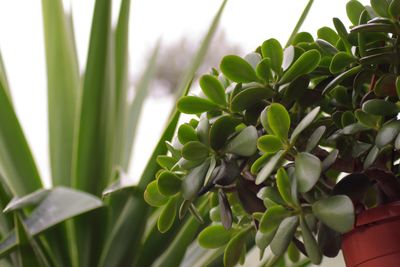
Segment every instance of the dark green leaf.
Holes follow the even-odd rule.
[[[398,106],[394,103],[381,99],[372,99],[363,103],[362,108],[362,110],[369,114],[381,116],[392,116],[397,114],[400,110]]]
[[[182,157],[188,160],[193,161],[202,160],[208,157],[209,153],[209,149],[205,145],[200,142],[196,141],[190,141],[183,146],[182,151]]]
[[[183,198],[186,200],[192,200],[196,197],[198,192],[203,185],[204,184],[205,176],[208,170],[210,162],[207,159],[205,162],[191,170],[183,179],[182,184],[182,189],[181,187]]]
[[[292,187],[291,183],[290,178],[287,174],[284,168],[280,168],[277,172],[276,179],[277,189],[278,187],[279,192],[282,197],[287,203],[292,204],[294,203],[292,196]]]
[[[164,195],[166,196],[170,196],[174,195],[180,191],[181,186],[181,182],[180,178],[173,173],[168,171],[163,171],[160,175],[157,180],[157,184],[159,192]]]
[[[365,8],[361,3],[356,0],[351,0],[347,3],[346,8],[347,16],[354,26],[359,24],[359,19],[361,15],[361,14],[365,9]]]
[[[169,199],[167,203],[163,208],[157,222],[157,226],[160,232],[163,233],[167,232],[171,227],[175,219],[177,207],[177,199],[174,197]]]
[[[267,114],[269,127],[270,127],[275,134],[283,140],[287,140],[288,134],[290,127],[290,117],[288,113],[288,112],[284,106],[278,103],[272,103],[269,107]]]
[[[163,168],[169,170],[176,164],[176,159],[175,159],[172,157],[164,155],[159,155],[157,158],[157,163]]]
[[[244,89],[238,93],[234,96],[231,102],[231,110],[234,112],[240,112],[253,107],[257,104],[262,102],[264,100],[270,98],[274,95],[274,91],[269,87],[261,87],[260,85],[256,85],[253,87],[251,87]]]
[[[361,110],[356,110],[355,113],[355,117],[357,118],[358,122],[362,124],[367,127],[377,129],[377,128],[379,125],[380,117],[365,112]]]
[[[306,32],[298,32],[294,37],[293,42],[292,40],[292,45],[296,45],[300,43],[313,43],[314,41],[313,37],[310,33]]]
[[[322,137],[325,132],[326,128],[326,126],[320,126],[313,132],[307,142],[306,151],[307,152],[309,152],[313,150],[319,143]]]
[[[297,227],[299,223],[299,220],[297,216],[293,216],[287,218],[282,221],[271,243],[270,247],[275,256],[280,256],[284,254],[287,249],[295,233]]]
[[[244,129],[236,136],[231,140],[228,143],[226,147],[226,152],[242,156],[246,156],[248,157],[254,154],[257,150],[257,140],[258,136],[257,129],[253,126],[249,126]]]
[[[239,123],[239,121],[231,116],[226,115],[217,119],[212,125],[210,129],[210,145],[214,150],[218,150],[224,147],[226,143],[229,136],[235,132],[235,128]]]
[[[274,71],[275,73],[280,74],[281,70],[281,67],[283,59],[283,52],[282,47],[279,42],[275,39],[271,38],[263,42],[261,49],[263,57],[266,58],[270,58],[271,62],[271,67]]]
[[[315,41],[318,46],[322,51],[323,52],[329,56],[333,56],[338,53],[338,52],[337,48],[333,45],[329,43],[329,42],[322,39],[318,39]]]
[[[316,240],[315,239],[312,233],[304,219],[302,215],[300,218],[300,224],[302,232],[303,240],[304,244],[308,257],[314,264],[318,265],[321,263],[322,259],[322,254]]]
[[[259,229],[261,233],[269,233],[275,231],[283,220],[287,217],[291,215],[291,212],[289,211],[285,208],[281,206],[274,206],[267,209],[267,210],[262,217],[259,225]]]
[[[356,62],[356,59],[352,56],[344,52],[339,52],[333,57],[329,68],[331,73],[335,74],[343,71],[352,63]]]
[[[293,132],[290,138],[290,143],[293,144],[295,143],[298,137],[316,118],[317,117],[320,110],[320,107],[316,107],[305,116],[296,127],[293,131]]]
[[[196,129],[196,133],[199,140],[204,144],[208,146],[209,144],[209,138],[210,124],[206,115],[204,114],[205,115],[201,116],[200,120]]]
[[[379,16],[384,17],[389,17],[388,11],[389,9],[389,1],[385,0],[370,0],[371,5],[374,10]]]
[[[225,249],[224,254],[224,266],[227,267],[233,267],[238,263],[243,250],[245,247],[246,242],[246,238],[249,232],[249,228],[246,228],[242,230],[231,239]]]
[[[223,86],[219,80],[215,76],[211,75],[203,75],[200,79],[199,83],[202,90],[205,95],[213,102],[222,106],[227,106],[225,91]]]
[[[178,130],[178,136],[177,134],[180,143],[183,144],[185,144],[191,141],[198,141],[198,138],[196,132],[192,126],[188,124],[185,123],[180,126]]]
[[[218,192],[218,199],[220,212],[221,222],[225,229],[229,229],[232,227],[233,217],[231,208],[227,198],[224,192],[220,189]]]
[[[361,70],[361,66],[356,66],[340,74],[331,81],[325,88],[322,93],[323,94],[327,94],[344,80],[356,74]]]
[[[255,242],[258,248],[262,251],[264,251],[271,242],[275,235],[276,231],[277,230],[266,233],[262,233],[259,231],[257,231],[255,238]]]
[[[200,97],[194,96],[184,96],[179,100],[177,104],[177,108],[183,113],[190,114],[196,114],[219,109],[219,106],[209,100]]]
[[[336,30],[346,50],[350,55],[351,53],[351,45],[348,40],[348,33],[343,23],[337,18],[333,18],[333,23]]]
[[[255,71],[251,65],[245,60],[238,56],[232,55],[228,55],[223,58],[220,65],[220,68],[223,74],[229,79],[235,82],[242,83],[246,83],[259,81]]]
[[[282,157],[282,156],[284,152],[282,149],[281,151],[279,151],[267,161],[267,162],[262,168],[258,174],[256,178],[256,183],[257,185],[263,183],[271,174],[277,166]]]
[[[354,207],[352,202],[350,198],[346,196],[342,195],[338,195],[317,201],[312,206],[313,213],[316,217],[329,227],[336,231],[341,233],[345,233],[353,229],[355,218]]]
[[[269,58],[265,58],[257,64],[256,69],[256,73],[259,78],[267,82],[271,80],[272,76],[272,66],[271,59]]]
[[[339,39],[339,37],[336,32],[332,29],[328,27],[322,27],[317,31],[317,35],[319,39],[322,39],[328,42],[333,45],[337,45],[336,44]]]
[[[392,0],[389,6],[389,7],[388,11],[391,17],[395,19],[398,19],[400,15],[400,1],[398,0]]]
[[[295,159],[295,171],[298,184],[298,190],[301,192],[307,192],[312,189],[318,180],[321,174],[322,167],[321,162],[317,157],[311,154],[303,152],[298,154]]]
[[[297,77],[304,74],[307,74],[314,70],[318,65],[320,61],[321,57],[320,52],[319,54],[318,50],[313,49],[311,50],[307,51],[300,56],[290,67],[284,74],[280,80],[280,84],[283,84],[289,82],[293,80]]]
[[[228,243],[232,236],[235,232],[233,229],[226,230],[222,225],[211,225],[204,229],[198,236],[198,241],[200,245],[201,246],[208,249],[214,249],[223,246]]]

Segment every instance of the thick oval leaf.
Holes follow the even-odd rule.
[[[263,187],[257,194],[257,197],[262,200],[268,199],[272,201],[276,204],[280,205],[284,205],[286,204],[284,200],[282,198],[279,192],[276,187],[272,187],[268,186],[267,187]]]
[[[400,121],[394,121],[387,123],[382,126],[382,127],[378,132],[375,139],[375,143],[378,148],[381,148],[392,142],[395,138],[400,132]]]
[[[361,3],[356,0],[350,0],[346,5],[346,9],[347,15],[349,19],[352,23],[354,25],[358,25],[361,14],[365,9],[365,8]]]
[[[321,125],[323,126],[318,127],[311,135],[307,142],[306,150],[304,151],[308,152],[312,151],[319,143],[324,133],[325,133],[326,127],[326,126]]]
[[[274,153],[282,149],[283,148],[283,144],[281,140],[281,139],[274,135],[265,135],[263,136],[262,136],[258,139],[257,144],[258,149],[266,153]]]
[[[295,244],[292,242],[291,242],[288,248],[287,253],[288,253],[288,257],[291,261],[295,263],[299,261],[300,259],[300,252],[297,248]]]
[[[221,222],[225,229],[229,229],[232,227],[233,217],[231,208],[229,203],[225,194],[222,190],[219,190],[218,193],[218,199],[220,212]]]
[[[183,146],[182,151],[182,157],[188,160],[192,161],[196,161],[201,160],[207,158],[209,154],[209,150],[207,146],[206,146],[200,142],[196,141],[190,141]]]
[[[279,151],[269,159],[267,163],[265,164],[258,174],[256,178],[256,182],[254,182],[258,185],[264,182],[271,174],[277,166],[281,159],[284,152],[282,149],[281,151]]]
[[[194,141],[198,141],[198,138],[196,132],[193,127],[189,124],[185,123],[180,126],[178,130],[178,139],[181,144],[186,144],[187,142]]]
[[[242,230],[231,239],[226,247],[224,251],[224,257],[223,261],[225,267],[234,267],[239,261],[242,253],[245,248],[246,242],[246,238],[249,232],[249,228],[246,228]]]
[[[337,48],[333,45],[326,41],[322,39],[318,39],[315,41],[318,46],[322,51],[324,54],[328,55],[328,57],[336,55],[338,52]],[[329,58],[328,62],[330,62],[332,60]]]
[[[255,69],[256,69],[256,67],[261,60],[261,55],[259,53],[255,52],[252,52],[248,54],[243,58]]]
[[[316,217],[329,227],[336,231],[341,233],[345,233],[353,229],[354,224],[355,220],[355,213],[353,204],[351,200],[348,196],[343,195],[339,195],[316,201],[312,206],[313,212]]]
[[[168,200],[168,198],[159,192],[157,181],[155,180],[148,184],[148,185],[144,193],[144,198],[146,202],[150,205],[154,207],[160,207],[166,204]]]
[[[389,17],[389,12],[388,14],[389,6],[389,2],[391,1],[383,0],[370,0],[371,5],[373,9],[376,13],[377,14],[382,17]]]
[[[228,243],[235,231],[232,229],[227,230],[221,225],[211,225],[204,229],[198,236],[198,241],[200,245],[201,246],[208,249],[214,249],[223,246]]]
[[[229,136],[235,132],[236,125],[237,126],[240,122],[240,121],[230,116],[225,115],[219,118],[213,123],[210,129],[210,145],[214,150],[218,150],[224,147],[226,143]]]
[[[280,168],[277,172],[276,179],[277,187],[281,196],[287,203],[292,204],[294,203],[292,196],[292,187],[291,183],[290,178],[287,174],[284,168]]]
[[[176,164],[177,160],[174,158],[170,156],[164,155],[159,155],[156,160],[159,166],[160,166],[165,169],[169,170]]]
[[[265,58],[257,64],[256,69],[256,73],[259,78],[267,82],[271,80],[272,78],[272,69],[271,64],[272,66],[271,59],[269,58]]]
[[[274,206],[267,209],[267,210],[262,217],[259,226],[259,231],[262,233],[269,233],[275,231],[283,220],[291,215],[291,212],[282,206]]]
[[[335,74],[343,71],[351,64],[355,62],[356,62],[356,58],[355,58],[351,55],[348,54],[344,52],[339,52],[333,57],[329,68],[331,73]]]
[[[271,243],[270,247],[275,256],[279,257],[280,256],[284,254],[287,249],[289,245],[292,240],[296,230],[299,223],[299,220],[297,216],[293,216],[287,218],[282,221]]]
[[[226,97],[224,88],[220,81],[219,82],[218,78],[212,75],[203,75],[200,79],[199,83],[202,90],[205,95],[213,102],[220,105],[225,106],[226,106],[227,102],[226,101]]]
[[[183,113],[190,114],[196,114],[219,109],[218,105],[210,101],[210,100],[195,96],[184,96],[179,100],[177,104],[177,108]]]
[[[248,109],[253,107],[258,104],[261,104],[263,100],[270,98],[276,93],[269,87],[262,87],[259,85],[255,85],[257,86],[247,88],[241,91],[234,96],[231,102],[230,106],[232,111],[235,112],[240,112]]]
[[[316,240],[308,226],[304,218],[301,215],[300,220],[300,224],[302,232],[303,240],[304,244],[308,257],[312,262],[314,264],[318,265],[321,263],[322,259],[322,254]]]
[[[293,131],[292,136],[291,134],[290,142],[291,144],[295,143],[295,142],[302,131],[304,131],[316,118],[320,110],[320,107],[317,107],[315,108],[303,118]]]
[[[198,192],[203,185],[204,184],[205,176],[208,170],[209,166],[209,162],[207,159],[205,162],[191,170],[183,179],[181,189],[183,198],[186,200],[192,200],[196,197]]]
[[[369,128],[372,128],[377,129],[379,125],[380,117],[365,112],[359,109],[360,110],[356,110],[354,114],[358,121],[360,123]]]
[[[288,136],[288,134],[290,127],[290,117],[288,113],[288,112],[284,106],[278,103],[272,103],[269,107],[267,114],[268,120],[268,125],[277,136],[284,140],[286,140]]]
[[[292,43],[294,45],[296,45],[300,43],[310,43],[314,42],[313,36],[310,33],[306,32],[300,32],[295,35],[295,36]]]
[[[295,171],[297,180],[298,188],[299,192],[307,192],[312,189],[318,180],[321,174],[322,167],[321,162],[317,157],[311,154],[303,152],[298,154],[295,159]]]
[[[257,129],[253,126],[249,126],[244,129],[236,136],[231,140],[228,143],[226,147],[226,152],[242,156],[246,156],[248,157],[254,154],[257,150],[257,142],[258,136]]]
[[[377,146],[373,146],[368,153],[367,156],[364,161],[363,165],[364,169],[366,169],[372,165],[375,161],[377,158],[379,154],[380,150]]]
[[[344,80],[350,77],[359,73],[362,68],[360,65],[358,66],[356,66],[340,74],[331,81],[324,89],[322,93],[322,94],[326,94],[330,92],[332,90]]]
[[[238,56],[232,55],[228,55],[223,58],[220,65],[220,68],[223,74],[229,79],[235,82],[244,83],[257,82],[258,78],[255,71],[251,65],[245,60]]]
[[[258,248],[262,251],[263,251],[269,246],[275,235],[276,231],[272,231],[267,233],[262,233],[259,231],[257,231],[255,238],[255,242]]]
[[[392,116],[397,114],[400,110],[398,106],[394,103],[381,99],[373,99],[366,101],[362,106],[362,110],[369,114],[381,116]]]
[[[209,138],[210,124],[206,114],[203,114],[197,126],[196,131],[198,138],[202,143],[208,146],[209,144]]]
[[[389,6],[389,7],[388,11],[390,16],[394,19],[398,19],[400,15],[400,1],[398,0],[392,0]]]
[[[328,27],[322,27],[317,31],[317,35],[319,39],[322,39],[328,42],[333,45],[337,45],[336,44],[339,39],[339,37],[336,32],[332,29]]]
[[[337,256],[341,248],[341,234],[333,230],[322,223],[321,222],[318,231],[318,244],[323,254],[324,255],[328,257],[333,258]]]
[[[339,150],[337,149],[333,149],[328,155],[322,162],[322,171],[324,172],[330,168],[336,161],[339,153]]]
[[[297,77],[304,74],[307,74],[314,70],[318,65],[320,61],[321,57],[320,53],[316,49],[312,49],[312,50],[307,51],[300,56],[284,74],[278,83],[283,84],[289,82],[293,80]]]
[[[163,171],[160,175],[157,180],[157,184],[159,192],[164,195],[166,196],[170,196],[174,195],[180,191],[181,185],[181,180],[178,176],[173,173],[168,171]]]
[[[273,134],[272,130],[269,125],[268,120],[268,116],[267,116],[269,108],[269,106],[268,106],[261,112],[260,117],[260,121],[263,127],[266,131],[268,133]]]
[[[158,230],[162,233],[164,233],[168,231],[171,227],[175,219],[177,207],[177,199],[175,198],[170,198],[166,205],[164,206],[158,219],[157,224]]]
[[[262,46],[261,47],[262,54],[264,58],[268,57],[271,61],[271,67],[274,71],[275,73],[280,74],[281,70],[281,67],[283,59],[283,51],[282,47],[279,42],[275,39],[271,38],[263,42]]]

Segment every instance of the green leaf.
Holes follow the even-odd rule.
[[[190,141],[183,146],[182,151],[182,157],[188,160],[193,161],[202,160],[208,157],[209,153],[209,149],[205,145],[200,142],[196,141]]]
[[[366,169],[372,165],[374,163],[378,156],[380,151],[378,147],[377,146],[373,146],[368,153],[364,161],[363,165],[364,169]]]
[[[320,107],[316,107],[305,116],[296,127],[293,131],[293,132],[290,139],[290,143],[293,144],[295,143],[299,135],[315,120],[318,115],[319,111],[320,111]]]
[[[362,108],[363,111],[369,114],[381,116],[393,116],[397,114],[400,110],[398,106],[392,102],[381,99],[371,99],[363,103]]]
[[[242,230],[231,239],[225,249],[224,254],[224,266],[227,267],[234,267],[239,261],[239,259],[243,249],[245,248],[246,240],[246,238],[251,228],[246,228]]]
[[[393,121],[385,124],[382,127],[378,132],[375,138],[375,144],[378,148],[382,148],[393,141],[398,134],[400,133],[400,121]]]
[[[300,32],[296,34],[292,42],[292,45],[298,45],[300,43],[312,43],[314,42],[314,38],[313,37],[310,33],[306,32]]]
[[[345,48],[347,53],[351,54],[351,45],[348,40],[348,33],[343,23],[337,18],[333,18],[333,23],[336,30]]]
[[[160,232],[163,233],[167,232],[171,227],[175,219],[177,207],[177,200],[174,196],[173,198],[170,198],[166,205],[163,208],[157,222],[157,226]]]
[[[301,192],[307,192],[312,189],[318,180],[321,174],[322,167],[321,162],[317,157],[311,154],[304,152],[297,154],[295,161],[295,171],[298,184],[298,190]]]
[[[380,117],[378,116],[372,115],[365,112],[359,109],[360,110],[356,110],[354,114],[358,121],[360,123],[367,127],[376,129],[379,125]]]
[[[289,246],[287,251],[288,255],[288,257],[291,261],[295,263],[299,261],[300,259],[300,253],[299,251],[293,242],[291,242]]]
[[[191,170],[183,179],[181,187],[182,194],[184,199],[187,200],[192,200],[196,197],[198,192],[203,185],[204,184],[205,176],[208,170],[210,162],[207,159],[205,162]]]
[[[257,129],[253,126],[249,126],[244,129],[236,136],[231,140],[228,143],[225,151],[228,153],[236,154],[237,155],[244,156],[248,157],[254,155],[257,150],[257,140],[258,136]]]
[[[266,135],[262,136],[258,139],[257,144],[258,149],[264,152],[269,153],[274,153],[282,149],[283,148],[283,144],[281,140],[281,139],[274,135]]]
[[[256,73],[258,77],[259,78],[267,82],[271,80],[272,78],[272,66],[271,59],[269,58],[265,58],[259,62],[256,67]]]
[[[315,42],[322,51],[324,53],[328,55],[329,56],[333,56],[337,54],[338,52],[337,48],[333,45],[326,41],[322,39],[317,39]],[[329,58],[328,63],[330,60]],[[322,58],[325,59],[327,58]]]
[[[73,34],[73,30],[69,28],[69,23],[64,13],[63,2],[59,0],[52,1],[44,0],[42,2],[44,33],[45,37],[47,76],[49,139],[50,150],[51,170],[53,185],[58,185],[71,186],[71,172],[73,141],[75,130],[75,123],[79,84],[79,68]]]
[[[389,17],[388,11],[389,9],[389,1],[385,0],[370,0],[371,5],[373,9],[379,16],[384,17]]]
[[[269,233],[275,231],[283,220],[287,217],[291,215],[291,212],[289,211],[285,208],[281,206],[274,206],[267,209],[267,210],[262,217],[259,225],[259,229],[261,233]]]
[[[198,241],[200,245],[201,246],[208,249],[214,249],[223,246],[228,243],[235,231],[232,229],[227,230],[221,225],[211,225],[204,229],[198,236]]]
[[[223,86],[219,80],[215,76],[211,75],[203,75],[200,79],[199,83],[202,90],[205,95],[213,102],[222,106],[227,106],[225,91]]]
[[[204,113],[204,116],[202,116],[196,129],[196,133],[199,140],[204,144],[208,146],[209,144],[209,138],[210,124],[208,119],[206,115]]]
[[[158,189],[160,193],[166,196],[172,196],[179,192],[181,187],[181,182],[180,178],[173,173],[171,172],[166,171],[161,173],[157,180]]]
[[[338,52],[332,59],[331,63],[329,68],[331,73],[335,74],[340,72],[344,71],[346,67],[355,62],[356,62],[356,58],[355,58],[351,55],[348,54],[344,52]]]
[[[276,183],[280,194],[285,201],[287,203],[292,204],[294,203],[292,195],[292,187],[290,179],[286,172],[284,168],[280,168],[277,172],[276,177]]]
[[[0,127],[0,160],[1,178],[10,190],[14,196],[22,196],[30,193],[42,187],[42,185],[37,168],[17,117],[8,94],[3,84],[0,81],[0,123],[3,127]]]
[[[289,245],[292,240],[299,222],[299,220],[297,216],[293,216],[284,219],[279,226],[277,231],[272,241],[270,246],[271,250],[275,256],[280,256],[284,254],[287,249]]]
[[[193,127],[189,124],[187,124],[185,123],[180,126],[178,130],[178,136],[177,134],[180,143],[183,144],[185,144],[192,141],[198,141],[197,133],[196,132]]]
[[[389,6],[388,13],[389,11],[390,16],[394,19],[398,19],[398,18],[400,15],[400,1],[398,0],[392,0]]]
[[[322,39],[328,42],[333,45],[337,45],[336,44],[339,39],[339,37],[336,32],[332,29],[328,27],[322,27],[317,31],[317,35],[319,39]]]
[[[178,111],[179,109],[182,113],[191,114],[196,114],[219,109],[218,105],[210,101],[210,100],[195,96],[184,96],[178,101],[177,105]]]
[[[263,183],[270,175],[274,170],[278,164],[281,159],[284,152],[283,150],[279,151],[274,155],[268,161],[263,167],[258,174],[256,178],[256,183],[257,185]]]
[[[322,162],[322,172],[324,172],[328,170],[335,162],[338,156],[339,152],[339,150],[337,149],[333,149],[328,155]]]
[[[210,129],[210,145],[214,150],[218,150],[224,147],[226,143],[229,136],[235,132],[236,125],[237,126],[240,122],[240,121],[230,116],[226,115],[217,119],[212,125]]]
[[[270,65],[272,69],[276,74],[280,74],[281,72],[281,67],[283,59],[283,51],[282,47],[279,42],[275,39],[271,38],[263,42],[262,46],[261,47],[261,51],[264,58],[269,58],[270,60]]]
[[[268,123],[273,132],[279,137],[283,140],[287,140],[288,134],[290,127],[290,117],[285,107],[282,105],[278,103],[272,103],[269,107],[267,114],[268,118]]]
[[[157,157],[157,161],[158,165],[165,169],[170,170],[176,163],[176,159],[175,159],[172,157],[164,155],[160,155],[158,156]]]
[[[251,108],[258,104],[262,104],[264,100],[272,97],[275,93],[270,87],[262,87],[259,85],[257,85],[242,90],[234,96],[231,102],[231,110],[234,112],[241,112],[243,111]]]
[[[159,207],[164,206],[167,202],[168,200],[169,199],[162,194],[161,194],[158,188],[158,184],[156,180],[148,184],[148,185],[144,193],[144,198],[146,202],[150,205],[154,207]]]
[[[31,206],[39,204],[48,194],[51,191],[48,189],[38,189],[38,190],[31,193],[27,195],[20,197],[14,197],[7,205],[3,210],[4,213],[22,209]]]
[[[344,80],[360,72],[361,68],[361,66],[356,66],[340,74],[331,81],[325,88],[322,93],[323,94],[327,94]]]
[[[284,200],[282,198],[279,192],[276,187],[266,186],[259,190],[258,194],[257,192],[257,197],[265,202],[266,198],[267,199],[274,202],[276,206],[276,204],[280,205],[284,205],[286,204]]]
[[[312,151],[319,143],[322,137],[326,130],[326,126],[320,126],[312,133],[307,142],[306,150],[304,151],[308,152]]]
[[[220,68],[223,74],[229,79],[235,82],[242,83],[247,83],[259,81],[255,71],[251,65],[245,60],[238,56],[232,55],[228,55],[223,58],[220,65]]]
[[[321,263],[322,259],[322,254],[315,238],[312,233],[303,216],[300,216],[300,226],[302,231],[302,235],[305,248],[306,251],[309,259],[311,260],[313,264],[319,265]]]
[[[365,9],[365,8],[361,3],[356,0],[350,0],[346,5],[346,9],[347,15],[349,19],[352,23],[354,25],[358,25],[359,23],[359,19],[361,15],[361,14]]]
[[[304,74],[307,74],[313,71],[318,65],[320,61],[321,57],[320,53],[316,49],[312,49],[312,50],[307,51],[300,56],[289,68],[284,74],[278,83],[283,84],[289,82],[293,80],[297,77]]]
[[[355,220],[355,213],[353,204],[350,198],[346,196],[342,195],[338,195],[323,199],[316,202],[312,205],[313,214],[320,220],[329,227],[334,230],[341,233],[345,233],[353,229],[354,224]]]

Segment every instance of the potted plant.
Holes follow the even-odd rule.
[[[229,55],[223,58],[219,67],[201,77],[199,83],[202,91],[199,96],[191,95],[182,97],[176,105],[181,112],[196,115],[189,122],[181,124],[174,140],[166,143],[169,153],[158,157],[158,163],[163,169],[157,173],[155,180],[148,185],[144,195],[146,201],[153,206],[162,207],[157,226],[161,232],[166,232],[174,222],[176,214],[181,219],[189,212],[201,222],[211,223],[198,234],[198,242],[205,248],[224,248],[224,266],[232,266],[245,260],[247,244],[256,244],[262,254],[268,246],[275,256],[268,263],[273,264],[287,253],[292,261],[297,261],[301,252],[315,264],[320,264],[323,256],[335,257],[342,247],[347,266],[397,266],[400,261],[400,240],[398,231],[400,224],[400,185],[398,180],[400,139],[399,103],[400,89],[399,68],[400,0],[371,0],[371,6],[365,6],[354,0],[346,5],[348,17],[353,24],[348,31],[339,19],[333,19],[335,30],[324,26],[317,31],[317,39],[307,32],[299,32],[284,49],[276,39],[268,39],[253,52],[243,57]]]

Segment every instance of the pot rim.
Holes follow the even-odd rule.
[[[391,203],[383,205],[378,206],[374,208],[369,209],[362,212],[356,216],[356,222],[355,227],[357,227],[365,225],[379,222],[385,220],[394,219],[392,218],[400,217],[400,201],[396,201]]]

